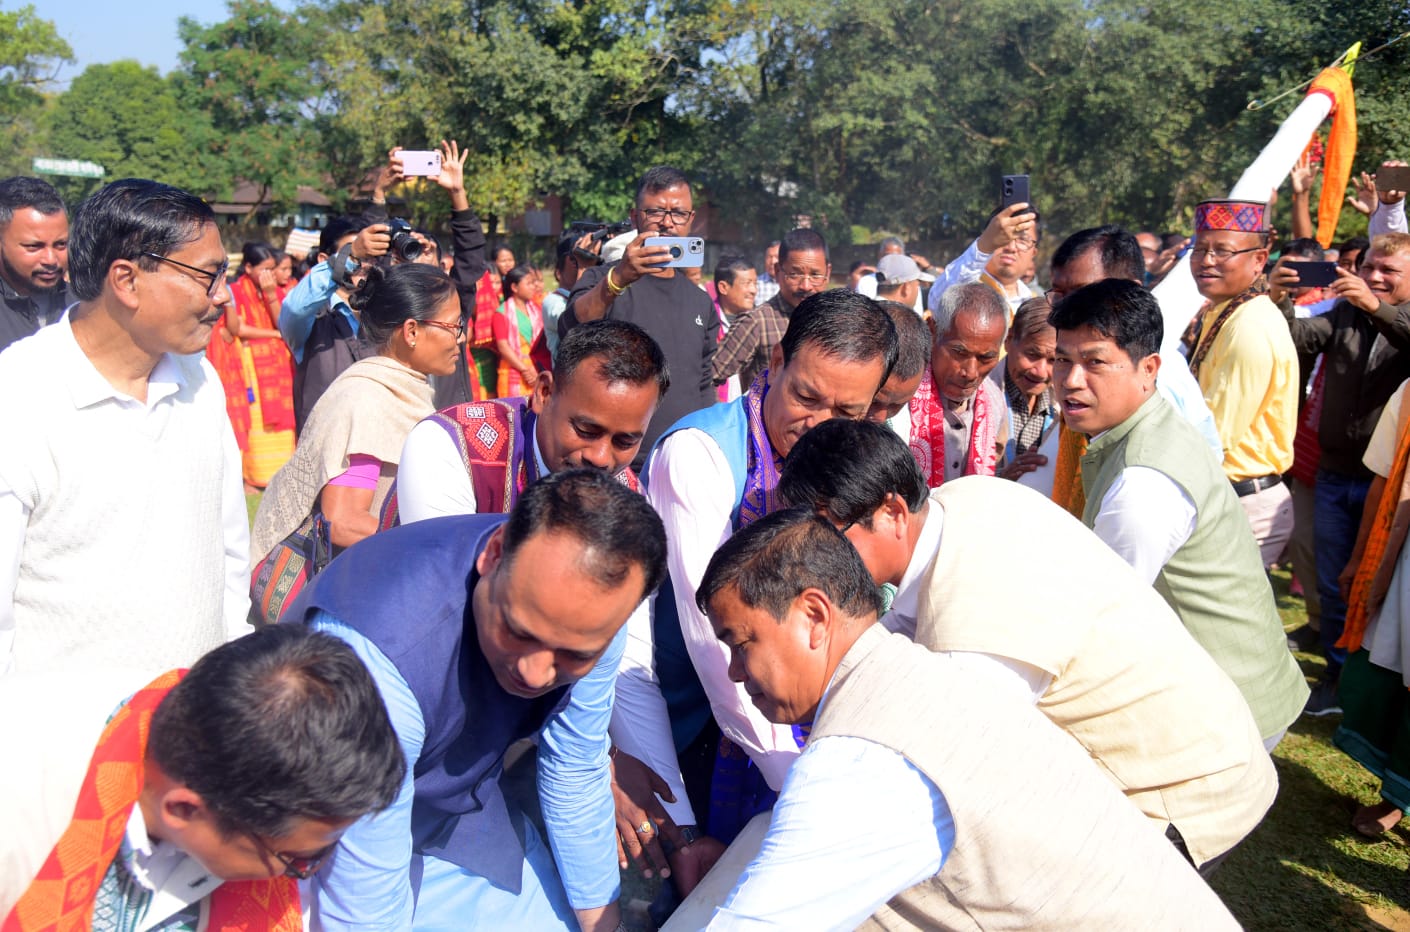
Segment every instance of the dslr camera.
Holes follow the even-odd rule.
[[[393,218],[388,221],[390,240],[389,255],[393,256],[403,262],[415,261],[424,251],[424,244],[414,235],[412,226],[402,218]]]
[[[590,220],[579,220],[571,223],[567,232],[575,241],[586,234],[592,234],[586,247],[574,246],[573,255],[584,265],[597,265],[600,260],[599,255],[603,242],[634,229],[630,220],[609,224],[605,222]]]

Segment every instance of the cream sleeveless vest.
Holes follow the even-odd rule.
[[[1253,717],[1237,686],[1194,640],[1159,594],[1081,523],[1045,497],[1002,480],[965,480],[932,492],[932,506],[944,511],[941,549],[923,581],[915,640],[933,650],[983,652],[1022,661],[1052,674],[1052,684],[1038,702],[1038,710],[1075,738],[1131,801],[1161,827],[1174,822],[1197,864],[1229,850],[1261,821],[1277,794],[1277,777]],[[1022,585],[1015,585],[1008,555],[1017,534],[1045,548],[1019,570]]]
[[[901,754],[937,784],[952,814],[956,840],[939,873],[896,896],[862,928],[908,928],[972,930],[1185,929],[1205,931],[1239,928],[1222,903],[1165,837],[1105,780],[1079,747],[1037,711],[988,685],[948,676],[948,661],[905,638],[874,626],[860,637],[840,664],[809,741],[844,735],[873,741]]]

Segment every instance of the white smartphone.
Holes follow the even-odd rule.
[[[442,156],[439,150],[403,150],[399,153],[403,168],[403,174],[408,177],[418,176],[435,177],[441,173]]]
[[[648,237],[644,243],[645,247],[666,247],[670,249],[671,261],[659,267],[670,268],[702,267],[704,260],[704,239],[699,237]]]

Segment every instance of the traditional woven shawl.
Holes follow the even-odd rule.
[[[1221,330],[1228,320],[1239,307],[1259,296],[1267,293],[1266,279],[1260,274],[1248,289],[1230,300],[1222,312],[1212,321],[1205,326],[1195,350],[1191,355],[1189,366],[1192,374],[1198,379],[1201,364],[1210,351]]]
[[[397,465],[407,435],[417,422],[433,412],[432,391],[426,376],[385,355],[359,360],[334,380],[309,416],[292,458],[273,478],[261,502],[252,533],[251,546],[252,564],[258,564],[273,548],[308,517],[325,485],[348,468],[350,454],[372,455],[384,464]],[[382,503],[374,500],[374,514]]]
[[[1335,646],[1353,652],[1360,649],[1369,620],[1380,608],[1387,593],[1410,526],[1410,451],[1410,403],[1402,401],[1398,421],[1396,450],[1391,473],[1386,482],[1363,553],[1352,583],[1343,634]]]
[[[945,426],[943,402],[934,384],[931,371],[926,368],[919,386],[908,407],[911,420],[910,448],[930,487],[935,488],[943,484],[945,469]],[[984,378],[973,398],[973,415],[964,475],[994,476],[997,459],[996,440],[1002,411],[1005,403],[1000,390],[990,379]]]
[[[766,368],[756,376],[746,396],[745,407],[748,426],[748,444],[747,475],[738,519],[740,529],[766,516],[778,508],[777,488],[782,468],[782,458],[778,456],[768,437],[762,414],[762,405],[769,388],[769,373]]]
[[[160,703],[186,672],[173,670],[152,681],[119,710],[105,728],[92,755],[72,819],[35,877],[0,928],[5,932],[66,932],[90,927],[96,899],[104,875],[116,857],[144,783],[144,760],[152,716]],[[299,932],[302,922],[297,884],[284,876],[262,881],[226,881],[211,892],[208,929],[224,932]]]

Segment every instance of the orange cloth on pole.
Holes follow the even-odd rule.
[[[1339,67],[1330,67],[1323,70],[1309,87],[1308,95],[1321,92],[1332,99],[1332,122],[1325,149],[1322,189],[1318,205],[1316,238],[1325,249],[1332,245],[1351,172],[1357,144],[1355,97],[1350,75]]]
[[[3,923],[2,932],[66,932],[90,927],[95,901],[105,874],[119,851],[133,807],[137,804],[144,782],[144,762],[151,721],[156,708],[186,672],[179,670],[163,674],[135,695],[112,717],[97,743],[70,822],[36,876]],[[301,932],[302,921],[297,884],[284,876],[261,881],[225,881],[211,893],[207,928],[215,932]]]

